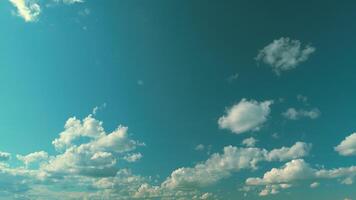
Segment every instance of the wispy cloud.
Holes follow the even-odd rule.
[[[41,8],[37,1],[35,0],[10,0],[10,1],[17,10],[17,15],[22,18],[27,22],[33,22],[38,20],[38,16],[39,16],[41,12]]]

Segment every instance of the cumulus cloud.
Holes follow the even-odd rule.
[[[280,149],[275,149],[271,151],[267,151],[266,149],[254,148],[240,148],[232,146],[225,146],[222,154],[216,153],[211,155],[209,159],[202,163],[200,163],[191,168],[187,167],[178,168],[171,173],[170,177],[165,180],[162,184],[163,187],[170,188],[175,188],[204,187],[213,184],[222,179],[230,176],[234,172],[244,169],[256,169],[258,163],[263,161],[267,162],[276,161],[281,161],[306,156],[310,148],[309,148],[307,144],[297,142],[296,144],[291,147],[284,147]]]
[[[41,12],[41,8],[37,1],[38,0],[10,0],[10,1],[12,4],[17,10],[17,15],[22,18],[27,22],[33,22],[37,20]]]
[[[306,118],[315,119],[319,117],[321,113],[317,108],[316,108],[309,110],[304,110],[302,109],[298,110],[294,108],[290,108],[281,114],[286,118],[292,120],[297,120],[301,118]]]
[[[266,122],[271,111],[270,107],[273,101],[267,100],[269,101],[258,102],[254,100],[250,100],[242,99],[239,103],[233,106],[227,110],[225,115],[219,118],[218,123],[220,128],[225,129],[230,129],[233,133],[240,134],[249,131],[256,131],[260,129],[262,125]]]
[[[356,155],[356,133],[353,133],[345,138],[339,145],[334,148],[339,154],[345,156],[349,156]]]
[[[264,195],[275,194],[279,192],[279,190],[288,188],[293,186],[296,182],[304,180],[308,180],[313,181],[310,185],[311,189],[319,186],[319,183],[314,180],[329,179],[342,179],[341,184],[352,184],[353,179],[356,174],[356,166],[332,169],[317,169],[312,167],[302,159],[296,159],[286,163],[286,164],[280,168],[273,168],[265,173],[262,178],[249,178],[245,180],[246,185],[251,186],[264,186],[266,187],[260,191]],[[289,186],[287,187],[279,187],[284,184]]]
[[[17,155],[17,159],[21,161],[27,166],[32,163],[35,162],[47,160],[49,156],[48,157],[48,153],[43,151],[39,151],[39,152],[30,153],[30,154],[24,156],[22,155]]]
[[[296,142],[293,146],[289,147],[283,147],[279,149],[275,149],[269,152],[267,156],[268,160],[273,161],[283,161],[291,159],[294,159],[307,156],[309,153],[311,149],[312,146],[313,145],[302,142]]]
[[[300,41],[282,37],[282,38],[275,40],[271,43],[266,46],[261,50],[259,52],[256,58],[257,61],[261,61],[266,64],[271,66],[273,71],[279,76],[283,71],[291,70],[297,67],[301,63],[307,60],[311,54],[315,52],[315,47],[308,45],[306,45],[303,47]]]

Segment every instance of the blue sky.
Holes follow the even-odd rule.
[[[351,2],[300,1],[290,2],[279,0],[266,2],[256,1],[173,1],[155,0],[151,1],[91,0],[5,0],[0,3],[0,23],[4,25],[0,33],[0,125],[0,199],[219,199],[228,200],[283,199],[298,200],[302,199],[345,200],[356,199],[354,184],[356,173],[355,93],[354,58],[356,48],[353,42],[356,26],[353,22],[356,4]]]

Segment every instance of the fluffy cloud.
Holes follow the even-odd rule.
[[[17,15],[21,17],[27,22],[33,22],[37,20],[41,12],[41,8],[37,1],[35,0],[10,0],[10,1],[17,10]]]
[[[271,66],[274,72],[278,75],[282,72],[296,68],[300,63],[306,61],[313,52],[315,52],[315,48],[309,45],[302,47],[301,42],[297,40],[290,40],[292,39],[282,37],[281,39],[275,40],[271,43],[264,47],[259,53],[256,58],[257,61],[261,61]]]
[[[21,161],[27,166],[32,163],[34,162],[46,160],[48,159],[48,153],[43,151],[39,151],[39,152],[30,153],[30,154],[24,156],[20,155],[17,155],[17,159]]]
[[[174,170],[168,179],[162,183],[162,186],[171,189],[177,188],[204,187],[213,184],[222,179],[230,176],[234,172],[244,169],[256,169],[259,162],[266,161],[270,162],[273,161],[281,161],[306,156],[310,148],[307,144],[298,142],[291,147],[284,147],[280,149],[275,149],[271,151],[268,151],[264,149],[256,148],[240,148],[232,146],[225,146],[222,154],[215,153],[206,161],[198,164],[192,168],[185,167]]]
[[[226,115],[219,118],[218,123],[220,128],[224,129],[228,129],[237,134],[240,134],[247,131],[259,130],[265,121],[266,122],[271,110],[270,107],[273,101],[268,101],[258,102],[254,100],[250,100],[242,99],[239,103],[235,105],[228,109]]]
[[[266,186],[261,191],[260,195],[265,196],[265,195],[274,194],[278,193],[280,189],[285,189],[291,187],[295,183],[302,180],[309,180],[313,181],[310,185],[311,189],[319,186],[319,183],[314,181],[315,180],[326,179],[342,179],[341,182],[343,184],[353,184],[353,179],[356,175],[356,167],[354,166],[342,168],[332,169],[317,169],[313,168],[307,163],[302,159],[296,159],[286,163],[286,164],[280,168],[273,168],[269,171],[264,174],[262,178],[248,178],[246,181],[246,185],[251,186]],[[283,185],[288,185],[288,187],[280,187]]]
[[[298,110],[294,108],[289,108],[283,113],[281,114],[288,119],[295,120],[297,120],[304,117],[312,119],[315,119],[319,117],[320,115],[320,111],[316,108],[312,109],[308,111],[309,110],[304,110],[302,109]]]
[[[246,180],[246,184],[249,185],[270,185],[284,183],[289,183],[293,181],[305,179],[313,176],[314,175],[314,171],[313,170],[305,161],[301,159],[296,159],[298,160],[293,160],[287,163],[281,168],[280,169],[274,168],[264,174],[263,178],[249,178]]]
[[[141,146],[145,144],[130,139],[127,132],[128,128],[120,125],[117,129],[110,133],[106,133],[103,127],[103,123],[90,115],[83,120],[79,120],[74,117],[68,119],[64,127],[64,131],[60,133],[59,138],[56,138],[52,143],[58,151],[63,153],[51,157],[48,162],[41,165],[41,169],[51,175],[72,174],[91,176],[114,176],[118,168],[116,166],[118,158],[121,157],[125,160],[132,162],[137,160],[143,156],[140,153],[130,154],[131,151],[135,150],[137,146]],[[83,143],[84,140],[88,141]]]
[[[267,159],[271,161],[282,161],[304,157],[308,155],[311,149],[312,146],[313,145],[302,142],[296,142],[293,146],[289,147],[283,147],[279,149],[275,149],[269,152],[267,156]]]
[[[8,161],[10,159],[11,155],[10,153],[4,152],[0,152],[0,162]]]
[[[345,156],[349,156],[356,155],[356,133],[353,133],[345,138],[339,145],[334,148],[339,154]]]

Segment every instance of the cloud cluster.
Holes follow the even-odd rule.
[[[202,163],[200,163],[191,168],[184,167],[174,170],[168,179],[162,183],[162,186],[173,189],[178,188],[204,187],[215,183],[224,178],[228,177],[233,173],[245,169],[257,169],[257,164],[261,162],[283,161],[307,156],[310,150],[310,145],[302,142],[298,142],[290,147],[284,147],[267,151],[266,149],[254,148],[240,148],[232,146],[225,146],[222,154],[214,153],[209,159]]]
[[[270,107],[274,102],[269,100],[267,101],[259,102],[255,100],[250,100],[242,99],[238,104],[234,105],[226,111],[226,115],[219,118],[218,123],[220,128],[224,129],[228,129],[234,133],[239,134],[249,131],[256,131],[260,129],[262,125],[266,122],[271,111]]]
[[[314,46],[307,45],[303,47],[299,40],[291,40],[290,38],[286,38],[282,37],[282,38],[275,40],[271,43],[266,46],[261,50],[259,52],[256,58],[257,61],[261,61],[266,64],[271,66],[273,71],[279,76],[283,71],[291,70],[297,67],[301,63],[307,60],[312,53],[316,50]]]

